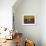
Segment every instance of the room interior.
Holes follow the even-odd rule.
[[[4,0],[5,1],[1,0],[0,3],[0,46],[46,46],[46,35],[45,37],[46,33],[46,27],[45,29],[46,25],[46,1],[44,0],[14,0],[10,1],[12,0],[6,0],[8,1]],[[25,18],[25,16],[26,16],[26,17]],[[32,20],[32,18],[33,18],[33,19]]]

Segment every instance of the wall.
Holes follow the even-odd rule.
[[[12,8],[13,4],[17,1],[15,0],[0,0],[0,27],[6,27],[10,29],[12,29]]]
[[[42,46],[46,46],[46,0],[42,0],[41,3],[41,37],[42,39],[41,38],[42,42]]]
[[[26,38],[29,39],[34,40],[36,44],[36,46],[41,46],[41,33],[40,35],[41,31],[41,1],[39,0],[24,0],[16,7],[18,8],[14,7],[17,5],[14,5],[13,10],[14,17],[15,23],[14,21],[15,26],[15,30],[18,30],[18,32],[22,32],[23,34],[23,36],[26,40]],[[22,25],[22,16],[25,14],[30,14],[36,16],[37,16],[36,21],[36,25]]]

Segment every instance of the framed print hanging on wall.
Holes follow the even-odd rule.
[[[36,23],[36,16],[30,15],[23,15],[22,18],[22,24],[25,25],[35,25]]]

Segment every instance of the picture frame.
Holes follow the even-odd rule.
[[[22,25],[36,25],[36,16],[34,15],[23,15],[22,18]]]

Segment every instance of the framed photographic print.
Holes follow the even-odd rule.
[[[22,18],[22,24],[25,25],[35,25],[36,23],[36,16],[30,15],[23,15]]]

